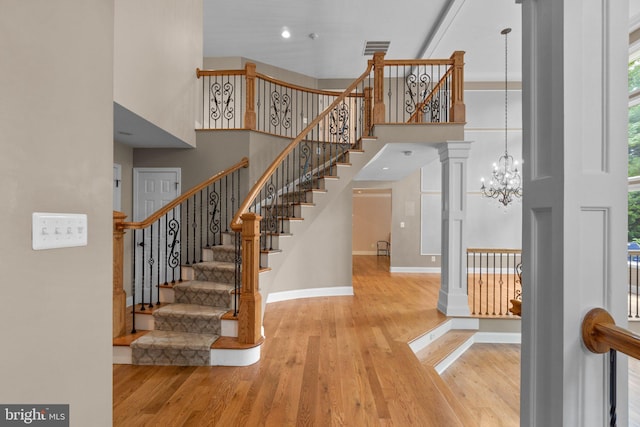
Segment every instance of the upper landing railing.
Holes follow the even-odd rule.
[[[348,140],[355,141],[364,136],[369,136],[373,124],[392,123],[465,123],[465,109],[463,91],[464,52],[457,51],[448,59],[422,60],[384,60],[384,53],[376,53],[369,63],[371,72],[356,89],[350,93],[340,105],[340,117],[336,116],[344,130],[348,129]],[[248,129],[293,138],[300,134],[312,121],[339,97],[342,92],[306,88],[281,81],[257,72],[255,64],[248,62],[243,70],[197,70],[197,77],[202,79],[202,113],[199,119],[201,129]],[[308,136],[312,142],[327,142],[331,134],[329,129],[319,128]]]

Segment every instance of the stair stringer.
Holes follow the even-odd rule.
[[[332,294],[331,287],[339,293],[352,286],[352,180],[356,175],[378,152],[384,145],[373,138],[363,138],[363,151],[353,151],[349,153],[349,165],[338,165],[337,179],[325,180],[325,193],[314,193],[313,200],[314,206],[301,206],[303,221],[291,221],[289,225],[290,237],[279,240],[279,252],[268,254],[268,264],[270,271],[261,273],[259,285],[264,305],[277,294],[290,294],[295,293],[296,297],[318,296],[318,289],[326,290],[325,294]]]

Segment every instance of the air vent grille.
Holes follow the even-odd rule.
[[[388,50],[391,41],[365,41],[363,56],[372,55],[376,52],[382,52],[386,53]]]

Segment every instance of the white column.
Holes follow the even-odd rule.
[[[589,353],[581,342],[580,325],[589,308],[602,307],[612,313],[618,325],[626,325],[626,236],[627,114],[628,4],[626,0],[520,0],[523,6],[523,155],[524,159],[523,238],[523,291],[521,417],[521,426],[608,426],[608,356]],[[626,359],[619,356],[617,425],[627,425],[627,402]]]
[[[442,205],[441,228],[442,237],[441,242],[442,247],[441,282],[441,288],[439,293],[438,310],[449,316],[466,316],[470,315],[466,285],[466,240],[465,233],[466,201],[467,159],[469,155],[470,142],[446,142],[439,146],[442,176]]]

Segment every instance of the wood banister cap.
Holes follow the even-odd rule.
[[[592,353],[605,353],[610,350],[610,346],[599,339],[599,334],[596,328],[597,324],[615,325],[615,322],[611,315],[605,310],[601,308],[594,308],[587,313],[584,318],[582,324],[582,338],[585,345]]]

